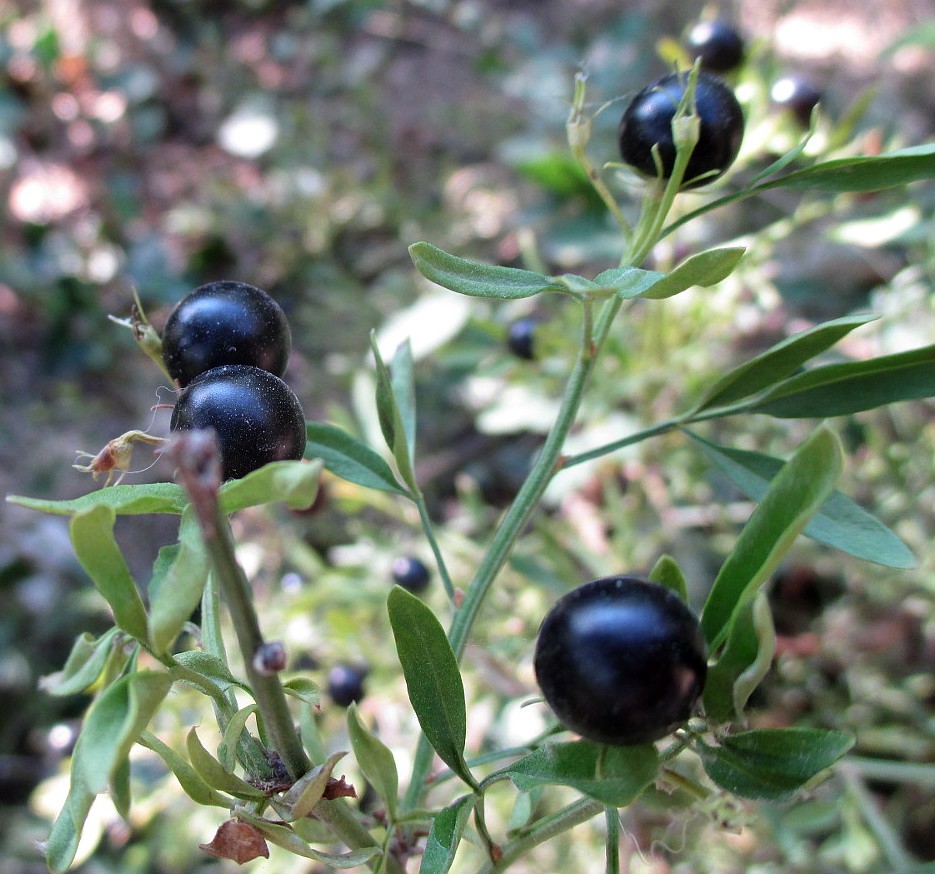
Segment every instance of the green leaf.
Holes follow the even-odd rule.
[[[408,689],[409,698],[424,734],[441,759],[463,780],[474,789],[477,785],[465,763],[463,753],[466,736],[466,712],[463,685],[456,658],[443,628],[434,614],[419,598],[396,585],[388,597],[388,611],[397,650]]]
[[[168,652],[199,604],[203,593],[210,565],[197,519],[190,505],[181,516],[177,548],[171,554],[172,560],[158,584],[150,587],[150,611],[148,625],[148,638],[155,653],[160,654]]]
[[[147,641],[147,620],[146,611],[134,581],[114,537],[115,512],[111,506],[98,505],[74,514],[70,524],[70,534],[77,558],[113,611],[116,623],[122,629],[136,639],[143,642]]]
[[[76,640],[62,670],[54,674],[41,678],[39,682],[39,688],[52,695],[59,696],[73,695],[82,692],[94,684],[100,677],[111,651],[115,637],[121,632],[116,628],[112,628],[98,638],[86,633],[81,634]]]
[[[390,822],[395,821],[397,805],[398,783],[398,774],[393,753],[382,741],[364,727],[355,703],[348,708],[346,717],[348,733],[354,755],[360,769],[379,797],[384,801]]]
[[[575,742],[548,744],[520,759],[495,775],[508,777],[520,791],[527,791],[538,786],[561,785],[570,787],[600,802],[617,807],[623,807],[633,802],[656,777],[659,763],[657,751],[652,744],[632,746],[604,746],[583,740]]]
[[[926,398],[935,395],[935,345],[863,361],[852,361],[816,367],[781,382],[757,400],[743,408],[744,412],[761,413],[782,418],[817,418],[848,415],[899,401]]]
[[[661,272],[645,270],[630,266],[625,266],[604,271],[596,276],[593,281],[595,286],[612,290],[621,299],[628,300],[644,296],[657,284],[666,278],[666,274]]]
[[[258,800],[266,797],[263,792],[230,772],[204,748],[197,736],[195,728],[191,728],[187,736],[186,743],[189,758],[194,769],[204,781],[211,787],[227,793],[235,797],[250,800]]]
[[[664,555],[659,558],[649,574],[649,579],[676,592],[683,601],[688,601],[688,594],[687,583],[677,562],[672,556]]]
[[[71,760],[71,781],[64,807],[53,825],[46,847],[47,864],[52,872],[65,872],[74,859],[83,826],[95,796],[107,790],[115,773],[126,760],[130,750],[145,728],[156,709],[168,692],[173,680],[166,672],[138,671],[116,681],[105,689],[88,710]]]
[[[130,782],[130,764],[128,758],[119,763],[111,777],[109,789],[109,795],[116,811],[124,819],[128,819],[132,800]]]
[[[318,803],[322,799],[335,766],[347,753],[337,752],[329,756],[327,760],[320,765],[312,768],[291,786],[283,796],[280,802],[280,807],[286,812],[288,821],[299,820],[309,815]]]
[[[186,759],[154,735],[144,731],[137,743],[157,754],[172,772],[185,793],[198,804],[206,806],[217,806],[230,809],[234,806],[232,800],[213,789],[201,778]]]
[[[701,618],[701,625],[712,653],[727,636],[730,623],[740,605],[754,594],[773,572],[795,539],[830,494],[843,466],[843,451],[837,438],[826,426],[821,426],[804,442],[771,483],[769,489],[742,530],[732,551],[723,564],[708,596]]]
[[[703,694],[705,716],[710,723],[721,723],[742,717],[749,697],[769,670],[775,653],[776,639],[770,609],[765,594],[761,591],[750,601],[741,606],[731,626],[724,650],[716,663],[709,668]]]
[[[747,798],[779,801],[788,799],[841,758],[854,744],[854,737],[846,732],[801,728],[754,730],[727,736],[718,747],[698,745],[705,770],[711,779],[721,787],[736,795]]]
[[[693,286],[710,287],[720,282],[732,273],[746,252],[743,246],[708,250],[698,253],[685,260],[642,296],[648,299],[664,299],[675,295]]]
[[[675,295],[694,286],[708,287],[716,284],[726,278],[737,266],[745,251],[744,247],[732,247],[703,251],[688,258],[667,274],[630,267],[613,268],[597,275],[594,280],[596,286],[615,289],[617,296],[623,299],[643,298],[650,299],[664,299]]]
[[[371,332],[371,345],[375,360],[377,381],[376,400],[379,421],[384,438],[392,454],[403,481],[414,490],[417,489],[412,462],[412,450],[408,442],[406,425],[395,392],[391,373],[383,360],[376,342],[375,333]]]
[[[173,658],[178,663],[203,678],[205,687],[210,687],[218,693],[224,693],[236,686],[249,692],[249,687],[235,678],[225,663],[219,656],[200,650],[189,650],[174,654]],[[180,676],[176,679],[191,685],[188,679]]]
[[[829,348],[852,330],[876,318],[871,315],[847,316],[824,323],[789,337],[726,374],[712,386],[692,412],[696,413],[713,407],[726,405],[757,393],[782,380],[807,361]]]
[[[8,502],[43,512],[59,515],[71,515],[99,506],[109,507],[118,515],[152,514],[171,513],[180,514],[188,502],[186,493],[181,486],[173,483],[156,483],[137,485],[117,485],[99,489],[74,499],[55,501],[12,495],[6,497]]]
[[[414,455],[416,436],[416,404],[414,380],[412,351],[410,342],[407,340],[396,349],[390,368],[392,389],[409,452],[409,464],[414,466]]]
[[[321,462],[295,461],[280,461],[267,464],[241,478],[224,483],[219,492],[219,501],[222,512],[229,514],[247,507],[282,501],[291,509],[302,510],[311,506],[317,494],[321,467]]]
[[[259,709],[255,702],[239,709],[230,719],[224,729],[223,737],[218,752],[218,758],[227,771],[233,770],[235,759],[234,750],[241,749],[246,750],[252,741],[246,728],[246,723],[251,716],[259,713]],[[250,769],[249,760],[245,759],[245,767]]]
[[[398,483],[390,467],[376,452],[341,429],[331,425],[308,422],[307,427],[307,443],[305,453],[305,458],[320,458],[327,469],[339,477],[366,488],[382,491],[406,494],[406,489]]]
[[[788,174],[757,187],[761,189],[772,188],[815,189],[830,193],[853,192],[870,192],[908,184],[912,182],[935,178],[935,144],[929,143],[882,155],[830,160]]]
[[[419,874],[446,874],[453,864],[456,852],[469,818],[475,799],[473,795],[465,795],[438,812],[433,819],[431,829],[426,842],[420,867]]]
[[[836,490],[824,502],[803,531],[806,536],[859,558],[886,566],[898,568],[910,568],[916,566],[915,558],[911,551],[893,532],[844,494]],[[687,430],[687,434],[696,441],[706,456],[718,466],[741,491],[754,501],[760,501],[768,490],[770,483],[783,468],[784,462],[780,459],[752,451],[727,448],[710,442]]]
[[[425,278],[447,289],[469,296],[505,300],[514,300],[529,297],[546,290],[563,291],[567,290],[550,277],[523,269],[486,265],[454,256],[426,242],[418,242],[409,247],[410,256],[416,268]]]
[[[334,869],[351,869],[364,864],[380,853],[379,847],[367,847],[342,854],[333,854],[315,850],[289,826],[270,821],[245,809],[239,809],[238,818],[254,826],[269,841],[284,848],[294,855],[314,860]]]
[[[314,706],[319,704],[320,698],[320,689],[317,683],[305,677],[296,677],[282,683],[284,692],[306,703]]]

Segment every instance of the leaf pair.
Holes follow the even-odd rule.
[[[745,250],[741,248],[727,248],[705,251],[690,257],[668,274],[631,267],[623,267],[605,271],[592,280],[570,275],[553,277],[527,270],[496,265],[487,265],[454,256],[426,242],[411,245],[409,251],[414,264],[423,276],[438,285],[464,295],[499,300],[517,300],[545,292],[559,292],[581,298],[598,299],[612,297],[623,299],[643,298],[658,299],[670,297],[693,286],[711,286],[727,277],[738,264]]]

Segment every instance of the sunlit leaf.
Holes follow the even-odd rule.
[[[154,735],[145,731],[139,738],[138,743],[158,754],[177,779],[184,792],[198,804],[207,806],[211,805],[231,809],[233,805],[232,800],[213,789],[201,778],[186,759]]]
[[[386,806],[387,814],[391,822],[395,820],[396,814],[398,787],[398,774],[393,753],[386,745],[363,725],[355,703],[347,709],[347,724],[348,734],[355,758],[361,771]]]
[[[189,732],[186,739],[186,745],[190,761],[193,767],[207,785],[238,798],[258,800],[264,798],[263,792],[229,771],[203,747],[194,727]]]
[[[147,617],[145,608],[129,569],[114,537],[115,511],[111,506],[97,505],[74,514],[70,524],[70,533],[76,556],[98,590],[110,606],[118,626],[133,637],[143,642],[147,641]]]
[[[805,441],[772,481],[767,492],[740,533],[733,549],[724,562],[709,593],[701,618],[702,629],[713,652],[726,638],[732,618],[742,603],[753,596],[774,571],[795,539],[831,492],[843,466],[843,451],[837,438],[831,430],[822,425]]]
[[[182,486],[172,483],[155,483],[138,485],[117,485],[99,489],[74,499],[53,501],[14,495],[6,496],[8,502],[43,512],[59,515],[71,515],[99,506],[109,507],[118,515],[152,514],[171,513],[180,514],[189,501]]]
[[[279,461],[267,464],[241,478],[225,482],[219,493],[219,501],[222,511],[229,514],[241,509],[282,500],[291,509],[302,510],[311,506],[317,494],[321,463],[304,461]]]
[[[377,490],[405,494],[405,488],[398,483],[388,464],[373,450],[338,427],[308,422],[305,458],[320,458],[328,470],[343,479],[361,486]]]
[[[81,634],[75,641],[64,666],[60,672],[41,678],[39,682],[39,688],[53,695],[62,696],[74,695],[85,690],[96,682],[103,671],[116,637],[121,632],[116,628],[112,628],[98,638],[86,633]]]

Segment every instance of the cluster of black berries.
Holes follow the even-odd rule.
[[[201,286],[180,301],[170,315],[163,333],[163,358],[169,373],[181,389],[170,420],[170,430],[212,429],[216,433],[225,480],[240,478],[271,461],[302,459],[306,443],[306,421],[300,402],[281,378],[291,350],[291,333],[283,311],[267,293],[250,285],[234,281],[217,281]]]

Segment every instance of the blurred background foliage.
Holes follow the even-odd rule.
[[[157,328],[185,292],[211,279],[236,278],[269,290],[290,316],[295,346],[287,375],[311,418],[331,421],[379,443],[366,348],[372,328],[389,354],[406,337],[414,346],[419,407],[418,469],[457,583],[468,581],[496,515],[514,493],[553,411],[577,334],[567,301],[526,300],[495,306],[432,289],[414,273],[405,247],[422,238],[462,255],[553,272],[598,272],[619,257],[613,226],[565,152],[564,125],[575,70],[586,69],[597,114],[590,153],[597,167],[616,160],[615,130],[627,96],[667,70],[671,47],[704,11],[694,4],[481,0],[236,0],[0,0],[0,478],[4,493],[73,497],[94,485],[69,467],[76,449],[94,450],[131,427],[166,431],[171,390],[108,315],[127,316],[135,288]],[[632,872],[877,871],[897,852],[935,860],[935,804],[930,777],[912,777],[912,766],[933,765],[935,446],[931,404],[915,402],[835,422],[851,453],[842,488],[899,533],[920,559],[907,573],[862,564],[803,540],[770,590],[780,637],[775,669],[759,694],[759,725],[814,724],[856,731],[859,755],[906,767],[839,777],[797,806],[728,806],[679,818],[641,804],[626,821]],[[742,268],[717,289],[629,308],[593,382],[574,450],[603,443],[676,413],[723,369],[818,320],[868,308],[883,315],[833,353],[861,357],[922,345],[933,336],[934,186],[824,201],[782,191],[719,211],[667,238],[653,256],[663,270],[705,244],[732,240],[750,248]],[[492,600],[466,663],[472,749],[521,742],[542,728],[542,708],[518,706],[535,693],[529,661],[537,622],[558,594],[587,577],[649,568],[663,551],[676,555],[700,596],[750,507],[678,434],[569,470],[548,494],[548,511],[525,537]],[[326,477],[316,512],[248,511],[235,518],[242,560],[256,583],[265,629],[289,644],[294,669],[323,684],[329,667],[346,660],[369,667],[363,711],[397,752],[403,773],[415,741],[384,612],[394,556],[431,558],[407,507]],[[935,99],[931,0],[878,4],[778,2],[721,5],[748,39],[748,62],[733,80],[749,121],[737,176],[749,175],[804,136],[798,121],[769,102],[770,83],[790,71],[808,74],[825,95],[817,131],[804,157],[884,151],[932,139]],[[36,691],[41,677],[61,668],[75,634],[108,627],[101,603],[74,562],[64,522],[0,505],[0,873],[44,871],[35,849],[63,798],[62,774],[84,699],[55,699]],[[211,811],[195,811],[152,760],[141,755],[133,774],[144,790],[128,824],[102,803],[81,871],[185,871],[223,868],[196,850],[216,825]],[[712,423],[705,435],[724,444],[785,456],[811,424],[750,419]],[[142,585],[159,546],[175,537],[166,520],[147,518],[118,524],[118,536]],[[603,870],[589,850],[601,836],[588,825],[531,858],[529,870]],[[506,350],[507,326],[519,316],[537,319],[534,362]],[[343,712],[323,695],[320,729],[328,748],[342,748]],[[201,716],[184,694],[159,733],[175,739]],[[139,451],[137,480],[170,478],[171,469]],[[632,177],[607,173],[627,212],[636,207]],[[297,870],[298,862],[273,855],[265,870]],[[428,602],[446,610],[437,579]],[[686,194],[686,212],[711,194]]]

